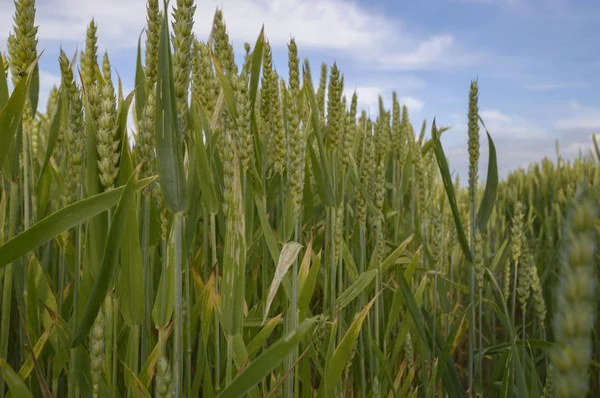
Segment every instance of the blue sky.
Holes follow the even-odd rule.
[[[595,95],[600,76],[600,34],[596,26],[600,15],[600,1],[539,0],[421,0],[417,1],[369,0],[198,0],[194,31],[202,39],[207,38],[215,8],[222,7],[229,32],[241,61],[244,41],[254,43],[262,23],[274,50],[276,67],[281,74],[287,75],[286,45],[291,37],[296,37],[301,57],[309,57],[316,80],[321,62],[337,62],[345,76],[345,86],[348,96],[357,89],[360,106],[376,114],[378,95],[382,95],[387,106],[391,106],[391,95],[394,90],[409,109],[412,121],[418,130],[424,118],[430,123],[435,115],[438,125],[454,126],[444,135],[443,142],[452,168],[464,178],[466,167],[466,115],[470,80],[477,78],[480,86],[480,112],[496,143],[501,175],[547,156],[555,158],[555,140],[559,139],[562,156],[569,158],[591,149],[591,135],[600,129],[600,105]],[[132,89],[137,40],[145,25],[145,0],[37,0],[37,11],[40,41],[39,49],[46,49],[41,61],[43,97],[59,79],[57,59],[60,45],[70,54],[83,45],[86,26],[93,16],[99,24],[99,50],[109,50],[114,72],[120,74],[126,89]],[[0,0],[0,51],[4,51],[14,8],[12,0]],[[482,170],[486,169],[487,149],[482,138]]]

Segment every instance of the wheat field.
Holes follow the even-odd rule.
[[[358,96],[344,97],[344,74],[335,63],[315,68],[301,58],[294,38],[288,42],[288,71],[275,70],[267,28],[256,21],[257,42],[245,45],[245,58],[236,60],[222,11],[216,10],[209,39],[203,42],[193,34],[195,0],[147,1],[146,29],[139,42],[133,92],[124,92],[121,80],[113,81],[109,53],[98,54],[97,24],[91,19],[83,48],[71,55],[60,50],[61,83],[51,91],[45,110],[39,108],[40,80],[35,0],[15,0],[7,53],[0,60],[0,395],[10,397],[554,397],[591,397],[600,395],[600,322],[596,316],[599,304],[598,209],[600,195],[600,147],[573,159],[548,158],[499,178],[493,131],[488,132],[478,109],[479,82],[465,82],[465,108],[468,112],[468,131],[453,131],[435,119],[415,125],[398,97],[380,98],[376,118],[358,107]],[[440,138],[444,134],[462,135],[469,157],[468,180],[454,178]],[[479,160],[482,145],[489,149],[487,165]]]

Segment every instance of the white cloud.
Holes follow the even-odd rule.
[[[351,99],[354,92],[356,91],[357,95],[357,103],[359,109],[363,109],[372,114],[377,113],[378,107],[378,100],[380,95],[384,97],[384,88],[377,86],[359,86],[351,88],[344,88],[344,95],[349,99]]]
[[[379,59],[384,68],[395,69],[419,69],[432,67],[442,64],[447,65],[465,63],[469,62],[474,59],[470,56],[458,56],[454,53],[454,37],[448,34],[444,34],[427,38],[420,41],[415,45],[399,53],[393,53],[385,55],[382,54]]]
[[[492,136],[502,140],[507,140],[510,144],[514,145],[516,140],[538,139],[549,136],[548,131],[542,127],[536,122],[530,119],[515,115],[509,116],[497,110],[481,110],[480,115],[484,122],[486,127]]]
[[[40,42],[48,40],[64,42],[70,41],[84,44],[86,28],[93,17],[98,25],[99,50],[134,47],[137,43],[137,39],[145,25],[145,1],[141,0],[104,0],[100,2],[92,0],[55,0],[36,3],[36,25],[39,26],[38,35]],[[12,14],[14,14],[14,6],[11,1],[1,1],[6,4],[1,6],[4,11],[0,20],[0,26],[5,26],[6,30],[0,31],[0,40],[4,41],[12,27]],[[5,19],[11,19],[9,24],[3,23]]]
[[[43,69],[40,69],[40,87],[39,96],[38,111],[44,113],[46,109],[46,104],[52,87],[56,85],[58,87],[60,84],[61,77],[60,76]]]
[[[587,106],[581,104],[575,101],[570,101],[569,106],[572,111],[572,115],[568,117],[560,119],[556,122],[556,127],[563,130],[600,130],[600,108]]]
[[[283,0],[269,2],[265,0],[210,0],[202,5],[196,14],[196,31],[205,37],[209,34],[213,16],[212,10],[222,5],[225,19],[232,41],[254,41],[260,28],[259,24],[263,22],[265,26],[265,35],[273,45],[283,47],[294,37],[300,49],[320,49],[339,53],[359,61],[391,69],[413,69],[428,68],[448,63],[456,58],[458,54],[452,35],[414,36],[400,20],[372,12],[355,1],[341,0]]]
[[[510,122],[511,118],[497,110],[484,110],[479,112],[479,114],[487,125],[488,122],[506,123]]]
[[[585,116],[580,116],[573,118],[559,120],[556,124],[558,128],[567,130],[578,129],[600,129],[600,112],[594,114],[589,114]]]
[[[378,86],[357,86],[353,88],[344,88],[344,94],[347,98],[349,102],[353,94],[356,90],[358,108],[366,111],[371,118],[375,118],[379,113],[379,96],[383,98],[385,109],[391,109],[392,105],[392,92],[384,87]],[[397,98],[400,106],[406,105],[411,116],[418,115],[423,108],[425,104],[422,100],[413,96],[402,96]]]
[[[398,99],[401,105],[405,105],[408,109],[409,113],[416,113],[420,112],[423,108],[425,104],[423,101],[417,98],[410,96],[404,96]]]
[[[200,37],[206,38],[211,28],[214,12],[217,7],[222,7],[230,37],[238,49],[244,41],[254,43],[263,22],[267,38],[275,47],[284,47],[293,36],[296,40],[301,52],[309,50],[323,50],[376,66],[391,69],[417,69],[447,66],[461,62],[468,62],[469,57],[462,55],[451,35],[443,33],[430,35],[414,35],[400,20],[370,11],[356,1],[340,0],[204,0],[197,2],[194,30]],[[94,0],[55,0],[51,2],[40,2],[37,6],[36,23],[39,27],[39,40],[69,41],[84,44],[86,28],[92,18],[98,23],[99,51],[136,47],[138,37],[145,25],[146,12],[144,0],[104,0],[100,3]],[[14,7],[9,0],[0,0],[4,11],[0,16],[0,25],[6,28],[0,32],[0,42],[4,42],[10,29]]]
[[[488,109],[482,109],[479,113],[484,122],[487,129],[496,143],[505,142],[507,146],[515,145],[515,141],[523,142],[527,140],[545,138],[549,137],[549,132],[533,120],[516,115],[508,115],[500,110]],[[452,131],[457,131],[464,135],[465,144],[468,128],[466,115],[452,114],[451,119]],[[480,135],[485,134],[485,129],[480,124]]]

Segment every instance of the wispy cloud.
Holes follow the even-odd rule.
[[[575,101],[570,101],[569,108],[572,114],[567,117],[559,119],[556,123],[556,128],[569,131],[578,130],[582,130],[586,131],[591,130],[600,130],[600,108],[593,106],[587,106]]]
[[[385,89],[379,86],[358,86],[350,88],[344,88],[344,94],[347,98],[351,98],[355,91],[357,95],[357,104],[360,109],[363,109],[370,113],[377,112],[378,106],[378,102],[379,96],[383,96]]]
[[[511,121],[511,118],[508,116],[499,111],[495,110],[483,110],[479,112],[479,114],[486,122],[487,123],[491,122],[494,123],[507,123]]]
[[[372,11],[356,1],[338,0],[290,0],[271,2],[264,0],[212,0],[202,4],[202,10],[196,13],[197,26],[196,31],[205,38],[209,33],[212,20],[212,12],[206,12],[222,5],[227,26],[233,41],[250,41],[255,39],[259,29],[256,21],[264,21],[266,38],[275,46],[285,46],[293,36],[302,50],[327,50],[328,54],[351,58],[360,62],[366,62],[376,67],[395,70],[409,70],[448,66],[465,61],[468,57],[460,51],[452,35],[444,32],[423,35],[412,32],[402,20]]]
[[[425,103],[421,100],[415,97],[409,96],[404,96],[399,98],[400,105],[401,104],[406,105],[406,106],[408,110],[411,114],[417,113],[421,111],[425,105]]]
[[[104,0],[100,3],[93,0],[53,0],[51,1],[36,2],[36,23],[39,27],[38,36],[40,42],[48,41],[71,42],[83,43],[87,26],[93,17],[98,24],[99,49],[108,48],[115,49],[132,47],[136,45],[137,39],[145,24],[145,0]],[[4,41],[12,27],[12,15],[14,11],[14,3],[9,0],[0,0],[0,7],[3,11],[0,18],[0,22],[9,19],[9,23],[1,23],[0,40]]]
[[[526,85],[525,88],[526,90],[535,91],[552,91],[568,89],[579,89],[588,87],[587,83],[581,82],[565,82],[561,83],[546,83]]]
[[[379,97],[382,96],[386,109],[390,109],[392,105],[392,96],[389,90],[381,86],[356,86],[358,87],[346,88],[344,90],[344,94],[349,100],[356,90],[358,102],[357,102],[359,109],[365,109],[372,117],[378,115],[379,105]],[[425,104],[423,100],[413,96],[401,96],[397,99],[401,106],[406,105],[411,115],[418,113],[424,108]]]
[[[403,70],[444,67],[469,61],[469,57],[461,51],[453,36],[446,32],[427,34],[415,34],[401,20],[369,10],[365,5],[355,1],[337,0],[284,0],[278,1],[256,0],[209,0],[198,2],[195,18],[194,31],[204,39],[209,34],[215,9],[222,7],[230,37],[238,49],[246,41],[252,43],[256,38],[263,22],[267,37],[274,46],[284,47],[293,36],[302,51],[317,50],[325,51],[329,54],[369,63],[377,67],[395,70]],[[98,24],[99,49],[135,48],[139,36],[145,25],[145,0],[103,0],[101,4],[94,0],[55,0],[38,3],[36,21],[39,26],[39,40],[84,43],[86,27],[93,17]],[[10,0],[0,0],[1,8],[5,11],[0,16],[0,40],[4,41],[10,30],[11,23],[10,16],[15,8]]]
[[[496,141],[500,142],[504,141],[509,145],[515,145],[515,142],[534,139],[546,138],[549,132],[533,120],[517,115],[509,115],[499,110],[487,109],[483,109],[479,113],[484,122],[486,127],[492,135]]]

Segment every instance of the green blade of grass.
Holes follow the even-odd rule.
[[[381,292],[378,292],[372,300],[368,303],[365,306],[354,320],[346,332],[340,343],[335,349],[332,355],[328,360],[326,364],[325,377],[325,392],[328,396],[332,396],[333,389],[338,384],[343,371],[351,356],[364,321],[370,309],[376,301]]]
[[[194,144],[196,152],[196,165],[199,178],[200,189],[202,193],[201,198],[206,209],[209,214],[217,214],[219,207],[218,199],[216,192],[214,179],[210,163],[210,159],[207,152],[203,138],[202,130],[207,137],[211,135],[209,124],[204,110],[198,100],[194,99],[192,103],[192,123],[194,131]]]
[[[124,100],[120,102],[118,110],[117,127],[117,136],[121,143],[126,143],[127,126],[127,122],[129,110],[134,97],[135,91],[131,91],[128,95]],[[126,175],[125,180],[130,176]]]
[[[268,221],[267,215],[265,212],[264,199],[256,193],[254,195],[257,210],[263,234],[265,238],[272,259],[274,263],[278,263],[280,254],[276,235]]]
[[[437,356],[438,347],[430,347],[428,343],[432,341],[431,337],[427,332],[425,328],[425,321],[417,306],[417,302],[411,292],[404,275],[399,275],[397,281],[402,292],[403,297],[409,313],[413,321],[413,324],[418,332],[422,343],[423,343],[432,355]],[[444,382],[451,397],[464,397],[465,393],[461,384],[457,381],[456,370],[454,367],[454,362],[447,362],[447,366],[451,372],[444,372]]]
[[[299,319],[301,320],[308,316],[309,306],[316,284],[319,273],[319,271],[321,260],[321,253],[319,253],[313,260],[306,278],[300,289],[300,292],[298,300],[298,307],[300,315]]]
[[[168,209],[174,213],[186,211],[187,207],[187,200],[185,174],[183,163],[182,145],[177,116],[169,33],[168,13],[165,12],[162,24],[159,44],[158,69],[156,88],[156,104],[155,137],[161,191]]]
[[[135,91],[136,115],[138,121],[142,119],[144,114],[144,110],[146,102],[148,89],[147,84],[144,68],[142,64],[141,45],[141,34],[138,40],[136,64],[135,81]]]
[[[109,209],[119,201],[124,191],[124,186],[77,202],[66,207],[56,212],[35,224],[28,229],[9,240],[0,246],[0,268],[42,245],[62,232],[67,230]],[[135,182],[133,186],[134,191],[139,191],[155,180],[155,176]]]
[[[265,322],[270,308],[281,282],[296,259],[300,250],[303,246],[298,243],[292,241],[285,244],[282,249],[272,282],[271,282],[263,315],[263,325]]]
[[[282,318],[282,314],[278,314],[278,315],[268,320],[254,338],[249,342],[247,346],[248,354],[248,358],[252,359],[254,356],[266,342],[269,337],[280,322]]]
[[[73,333],[71,346],[75,347],[81,343],[84,338],[88,335],[89,331],[93,324],[99,309],[103,302],[110,285],[110,281],[114,274],[114,268],[118,260],[126,224],[129,215],[135,207],[134,200],[136,176],[137,175],[133,174],[123,189],[112,218],[107,240],[99,270],[97,274],[89,297],[82,316],[78,324]]]
[[[28,95],[29,102],[31,106],[32,110],[32,114],[35,115],[37,111],[37,108],[39,100],[40,82],[39,65],[36,59],[32,64],[33,68],[31,76],[31,82],[29,86]]]
[[[479,231],[485,231],[488,221],[496,202],[498,186],[498,172],[496,151],[494,143],[481,117],[479,118],[486,131],[488,140],[489,152],[488,168],[485,191],[484,190],[484,195],[477,211],[476,222]]]
[[[8,83],[6,78],[6,74],[2,73],[0,73],[0,110],[3,109],[7,102],[9,97]],[[0,57],[0,71],[4,71],[5,70],[3,57],[1,55]]]
[[[21,398],[33,398],[33,396],[22,379],[20,377],[10,366],[4,359],[0,358],[0,373],[8,386],[10,391],[12,392],[13,396]]]
[[[138,215],[136,211],[132,211],[127,217],[125,225],[125,230],[120,257],[121,262],[120,266],[118,282],[119,284],[118,288],[120,299],[120,310],[125,323],[129,326],[141,325],[144,319],[145,309],[145,287],[143,283],[139,283],[140,275],[144,274],[143,259],[139,235],[138,219]],[[120,159],[120,168],[117,186],[127,185],[126,176],[130,175],[134,172],[131,157],[127,135],[124,134],[121,154]],[[129,96],[126,101],[130,100]]]
[[[0,171],[3,170],[4,164],[10,150],[15,140],[21,121],[24,108],[27,98],[28,90],[31,84],[34,66],[37,65],[37,60],[29,67],[26,77],[20,79],[7,101],[5,105],[0,111]]]
[[[360,275],[358,277],[352,284],[337,297],[336,303],[338,310],[342,310],[344,308],[369,287],[377,274],[377,270],[375,269],[373,270],[367,271]]]
[[[58,94],[48,135],[48,141],[45,156],[36,183],[36,192],[39,191],[40,185],[54,149],[65,113],[65,100],[61,89]]]
[[[125,379],[127,380],[127,382],[131,389],[130,391],[134,397],[143,398],[151,398],[150,394],[144,385],[127,365],[121,360],[121,366],[123,366]]]
[[[245,367],[218,396],[220,398],[232,398],[242,396],[262,380],[289,355],[311,330],[317,321],[317,318],[310,318],[305,320],[294,330],[274,343],[259,356]]]
[[[448,200],[451,207],[457,234],[461,249],[469,262],[473,263],[472,254],[467,239],[464,228],[462,224],[454,190],[454,188],[450,174],[447,159],[444,153],[434,119],[432,127],[432,137],[434,146],[434,150],[440,172]]]
[[[234,126],[237,126],[237,108],[233,89],[227,77],[223,72],[219,62],[213,53],[212,57],[213,59],[213,63],[219,83],[220,83],[221,89],[224,95],[224,99],[231,116]]]

